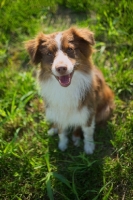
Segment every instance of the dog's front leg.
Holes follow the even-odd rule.
[[[68,143],[68,137],[67,136],[68,134],[66,130],[60,130],[58,136],[59,134],[59,141],[58,146],[61,151],[65,151],[67,149]]]
[[[95,120],[94,117],[91,121],[90,125],[88,126],[82,126],[82,128],[84,139],[84,150],[86,154],[92,154],[95,148],[94,140],[93,137],[95,125]]]

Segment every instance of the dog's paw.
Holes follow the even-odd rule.
[[[56,128],[52,128],[48,130],[48,136],[52,136],[58,133],[58,129]]]
[[[77,136],[72,135],[72,139],[75,146],[78,147],[80,146],[80,137],[75,137]]]
[[[68,139],[66,137],[64,141],[59,141],[59,142],[58,146],[61,151],[65,151],[67,149],[68,143]]]
[[[88,142],[84,144],[84,150],[86,154],[93,154],[95,147],[95,145],[93,141],[92,142]]]

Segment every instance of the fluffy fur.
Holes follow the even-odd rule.
[[[46,118],[55,125],[48,131],[49,135],[59,132],[59,147],[63,152],[67,147],[68,143],[67,132],[68,127],[74,127],[74,132],[72,138],[75,146],[79,146],[80,139],[79,134],[82,130],[84,138],[84,149],[87,154],[92,154],[95,148],[93,136],[95,127],[95,123],[99,123],[102,121],[106,121],[110,116],[114,107],[114,103],[113,99],[114,97],[113,93],[106,83],[102,74],[93,64],[91,57],[93,50],[92,46],[95,44],[93,33],[87,29],[78,29],[73,27],[65,31],[46,35],[42,33],[38,35],[35,39],[31,40],[26,43],[26,48],[30,56],[32,63],[36,65],[40,63],[40,68],[38,72],[38,79],[40,86],[41,94],[44,99],[46,107]]]

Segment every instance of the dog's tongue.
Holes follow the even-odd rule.
[[[70,73],[69,75],[61,76],[59,78],[59,83],[62,85],[60,86],[66,87],[70,84],[71,80]]]

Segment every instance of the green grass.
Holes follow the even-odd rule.
[[[131,34],[133,29],[132,19],[132,2],[127,2],[124,0],[118,3],[117,1],[105,1],[103,6],[96,0],[94,4],[89,1],[84,2],[72,0],[66,1],[58,0],[61,6],[58,8],[57,1],[47,2],[43,0],[36,0],[34,4],[20,1],[14,1],[11,7],[9,0],[3,1],[0,4],[2,14],[0,20],[1,23],[0,30],[1,35],[0,42],[0,102],[0,199],[5,200],[53,200],[69,200],[73,199],[78,200],[131,200],[133,197],[133,98],[133,51]],[[96,42],[96,52],[93,56],[94,62],[102,71],[106,80],[115,93],[115,100],[116,108],[112,118],[106,126],[96,127],[95,136],[96,149],[93,155],[86,155],[83,151],[83,143],[77,148],[73,146],[70,138],[69,147],[65,152],[58,151],[58,137],[48,137],[47,132],[50,126],[45,117],[45,111],[42,99],[39,95],[34,75],[35,71],[30,65],[28,56],[25,52],[23,42],[32,37],[40,30],[48,33],[68,28],[71,24],[75,24],[80,27],[88,27],[95,32]],[[8,19],[12,18],[12,22]],[[124,16],[123,11],[126,11]]]

